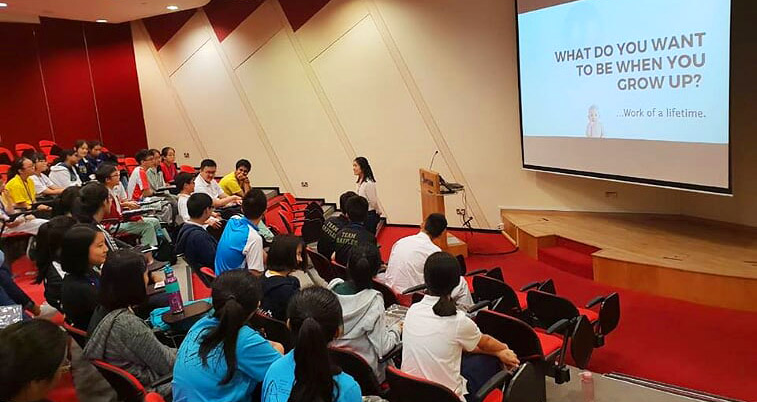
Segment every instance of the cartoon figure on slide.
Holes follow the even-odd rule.
[[[599,119],[599,114],[598,109],[596,105],[590,105],[588,112],[588,122],[585,133],[586,137],[591,138],[603,138],[605,134],[603,126]]]

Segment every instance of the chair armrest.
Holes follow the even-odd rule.
[[[497,373],[484,383],[479,389],[473,396],[473,401],[480,402],[486,399],[486,396],[495,389],[502,387],[507,380],[512,376],[512,372],[506,370],[502,370]]]
[[[384,363],[388,361],[398,355],[402,352],[402,344],[398,343],[394,348],[385,355],[380,357],[378,361],[380,363]]]
[[[602,302],[606,299],[606,296],[598,296],[588,302],[585,307],[588,308],[590,308]]]
[[[492,302],[488,300],[483,300],[476,303],[469,307],[468,308],[466,312],[470,314],[482,309],[486,307],[490,307],[490,306]]]
[[[425,283],[423,284],[418,285],[405,289],[402,293],[400,293],[404,295],[413,293],[418,291],[425,290],[427,287]]]
[[[537,287],[541,286],[541,282],[536,281],[527,284],[520,288],[521,293],[522,292],[525,292],[529,290],[539,288]]]
[[[488,272],[487,270],[482,268],[482,269],[475,270],[467,273],[463,276],[472,276],[482,274],[484,274]]]
[[[547,334],[559,333],[566,329],[571,322],[571,320],[567,319],[561,319],[555,323],[547,329]]]
[[[172,381],[173,377],[173,374],[168,374],[166,375],[161,377],[156,380],[149,385],[149,388],[154,388],[157,386],[161,385],[166,384]]]

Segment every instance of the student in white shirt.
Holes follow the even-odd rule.
[[[136,201],[140,200],[144,197],[152,196],[154,193],[150,185],[147,174],[148,169],[154,166],[154,155],[148,150],[142,149],[134,156],[139,165],[132,172],[129,178],[127,186],[127,192],[129,198]]]
[[[213,206],[217,208],[226,206],[230,204],[237,204],[241,203],[241,197],[235,195],[227,196],[223,191],[220,186],[215,180],[215,175],[217,170],[217,166],[216,162],[210,159],[204,159],[201,163],[200,168],[200,172],[195,180],[195,192],[208,194],[213,200]]]
[[[178,212],[177,219],[177,223],[180,224],[190,221],[191,219],[188,208],[188,201],[190,197],[195,191],[195,178],[193,173],[181,172],[175,175],[174,183],[179,190],[177,201]],[[222,227],[220,216],[214,212],[205,222],[205,224],[217,229]]]
[[[464,401],[467,393],[473,394],[493,375],[500,369],[500,362],[510,369],[520,364],[515,353],[504,344],[490,336],[481,333],[474,321],[457,309],[451,297],[452,290],[458,285],[460,268],[456,259],[446,252],[436,252],[427,259],[424,270],[424,278],[428,288],[427,295],[419,302],[410,307],[404,321],[403,336],[402,371],[408,374],[441,384],[453,391]]]
[[[432,213],[424,220],[423,228],[418,234],[405,237],[399,240],[393,245],[383,280],[389,286],[399,293],[407,289],[424,283],[424,265],[427,259],[432,254],[443,250],[433,242],[442,236],[446,235],[447,221],[444,215],[439,213]],[[462,307],[468,306],[473,304],[472,298],[466,282],[461,276],[458,285],[453,291],[452,296],[458,305]]]
[[[63,149],[60,155],[59,162],[50,168],[50,173],[49,178],[57,187],[66,188],[72,186],[81,186],[82,182],[78,174],[76,167],[80,159],[79,155],[72,149]]]
[[[34,183],[35,191],[37,197],[58,195],[63,192],[64,188],[55,185],[52,181],[44,172],[48,170],[48,166],[45,153],[36,153],[34,159],[31,160],[34,162],[34,174],[30,177]]]
[[[376,181],[370,165],[365,157],[360,156],[353,161],[353,174],[358,177],[357,184],[357,194],[367,199],[369,204],[369,209],[368,216],[365,222],[365,228],[369,231],[375,234],[380,218],[383,214],[378,197],[376,186]]]

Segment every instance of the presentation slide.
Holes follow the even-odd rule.
[[[527,168],[721,193],[730,193],[729,138],[730,0],[518,0],[518,37],[523,165]]]

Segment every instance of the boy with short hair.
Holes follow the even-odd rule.
[[[241,197],[249,191],[251,187],[248,175],[251,170],[251,163],[245,159],[241,159],[236,162],[235,171],[226,175],[220,180],[219,185],[226,195],[236,195]]]
[[[200,172],[194,180],[195,186],[195,192],[204,193],[209,195],[213,201],[213,206],[217,208],[226,206],[233,203],[237,203],[241,200],[241,196],[233,195],[227,196],[215,180],[215,176],[217,169],[217,163],[211,159],[204,159],[201,163],[200,168]]]
[[[188,263],[192,266],[197,268],[204,267],[214,268],[216,251],[218,244],[216,240],[204,227],[206,221],[210,220],[213,212],[212,199],[207,194],[201,193],[197,193],[187,197],[185,204],[189,214],[189,219],[185,221],[178,234],[176,245],[176,249],[177,253],[183,253]]]
[[[228,220],[218,246],[215,261],[215,271],[217,276],[228,270],[239,269],[247,269],[256,274],[261,274],[264,270],[264,261],[263,240],[259,232],[258,225],[267,207],[267,199],[264,193],[259,189],[252,189],[246,193],[242,201],[242,211],[244,216],[235,216]]]

